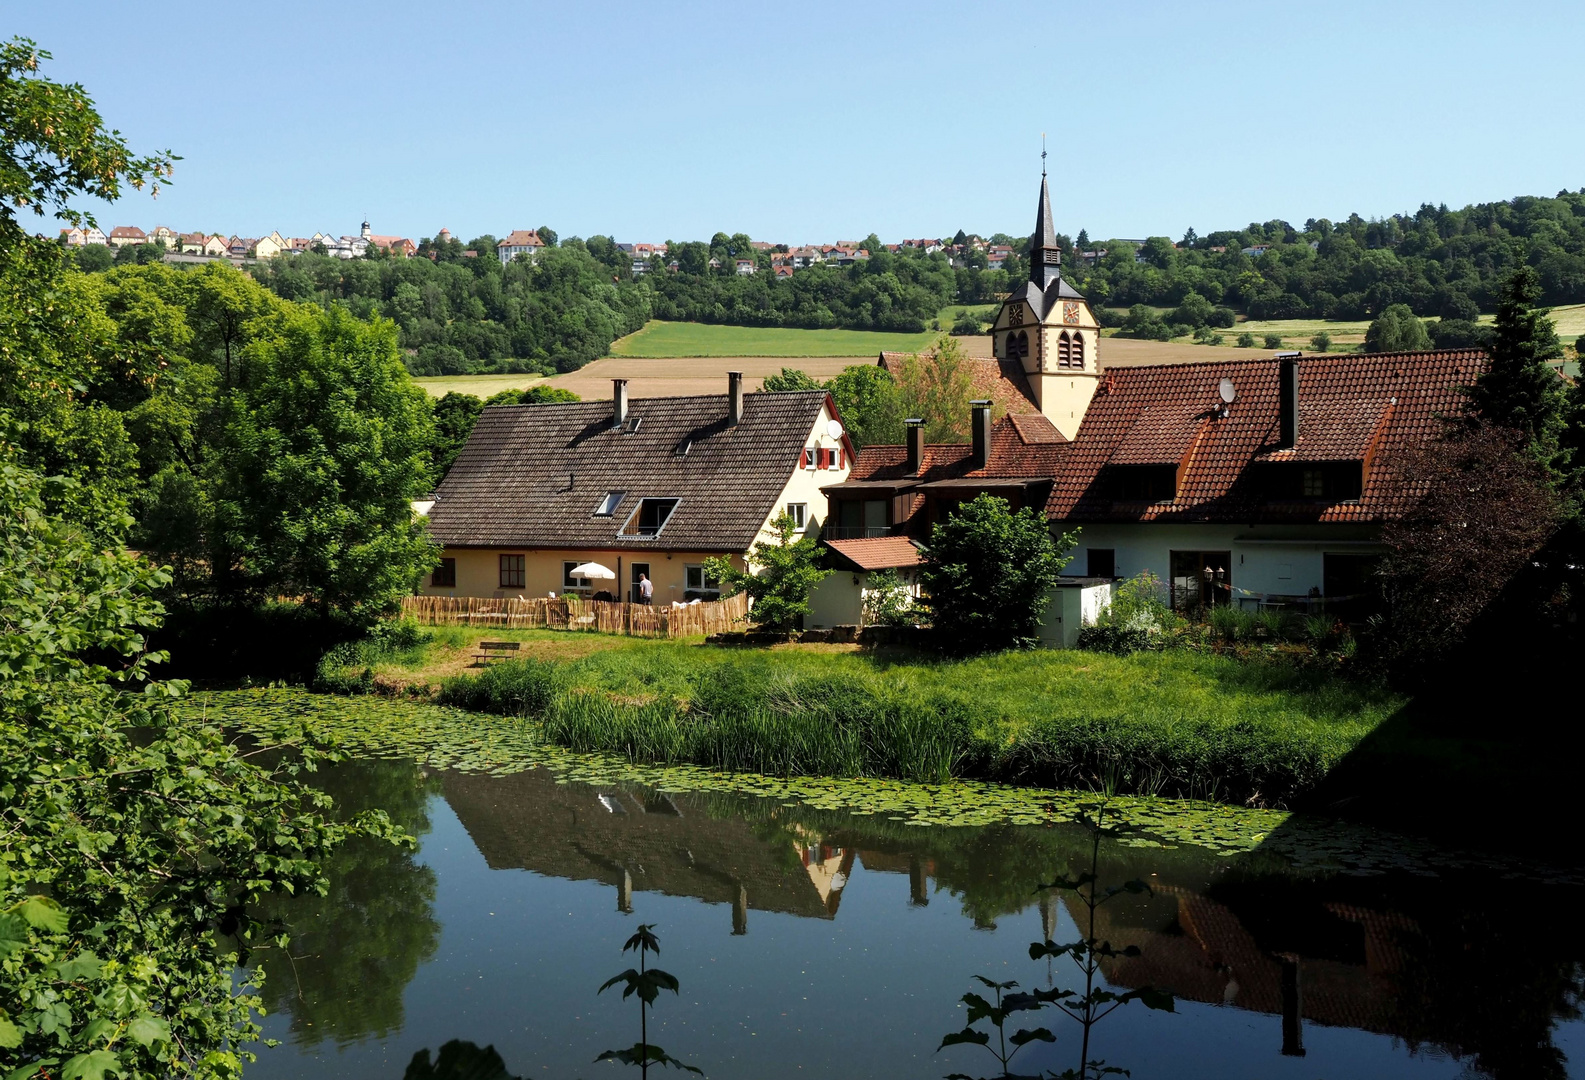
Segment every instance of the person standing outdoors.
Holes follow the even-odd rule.
[[[648,605],[652,603],[653,590],[654,588],[653,584],[646,574],[641,573],[639,583],[640,603]]]

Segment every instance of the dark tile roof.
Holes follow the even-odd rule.
[[[639,399],[629,402],[628,418],[640,422],[631,434],[611,429],[611,401],[491,407],[483,412],[468,441],[437,493],[428,521],[433,538],[450,546],[612,548],[616,549],[747,551],[794,471],[828,397],[824,391],[745,394],[741,424],[727,427],[727,395]],[[641,497],[676,498],[680,501],[662,531],[652,539],[617,536]],[[625,493],[611,517],[594,516],[603,499],[611,492]]]
[[[842,564],[843,569],[852,568],[864,571],[915,566],[923,563],[919,548],[905,536],[882,536],[866,538],[824,541],[825,545],[841,558],[832,561]]]
[[[1487,363],[1478,349],[1435,352],[1306,356],[1299,360],[1299,437],[1295,448],[1278,450],[1278,361],[1267,358],[1224,362],[1109,369],[1089,406],[1076,437],[1068,446],[1046,508],[1052,518],[1065,521],[1298,522],[1379,522],[1401,512],[1411,496],[1396,467],[1402,449],[1436,437],[1442,416],[1454,413],[1461,404],[1460,387],[1472,383]],[[1248,472],[1257,461],[1365,461],[1366,475],[1361,498],[1354,502],[1276,504],[1265,501]],[[1178,467],[1177,498],[1170,503],[1114,503],[1100,473],[1107,465],[1171,464]],[[1219,382],[1225,377],[1233,382],[1237,396],[1224,419],[1217,416]]]

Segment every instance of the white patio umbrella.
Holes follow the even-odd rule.
[[[570,572],[570,576],[591,579],[607,579],[614,580],[616,576],[615,572],[609,568],[596,562],[587,562],[574,567]]]

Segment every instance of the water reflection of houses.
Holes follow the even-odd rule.
[[[1120,950],[1136,945],[1140,955],[1115,957],[1103,962],[1103,973],[1112,984],[1127,987],[1153,986],[1188,1000],[1231,1006],[1283,1017],[1283,1054],[1303,1054],[1302,1021],[1398,1035],[1402,1001],[1399,977],[1408,963],[1403,941],[1418,932],[1414,921],[1402,915],[1339,902],[1305,903],[1282,919],[1246,920],[1230,907],[1196,890],[1157,884],[1153,897],[1116,902],[1100,910],[1096,935]],[[1069,901],[1069,913],[1079,919],[1084,913],[1076,901]]]
[[[633,910],[635,893],[654,892],[731,905],[733,933],[745,933],[749,909],[828,919],[833,917],[854,861],[852,851],[821,845],[817,838],[790,837],[780,826],[760,831],[739,816],[713,817],[687,796],[558,783],[549,772],[535,770],[505,777],[452,773],[443,778],[446,797],[491,869],[519,868],[566,879],[601,881],[614,887],[621,910]]]

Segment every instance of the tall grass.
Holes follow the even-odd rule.
[[[1180,652],[1117,657],[1083,653],[1016,653],[959,662],[881,663],[863,656],[726,650],[658,644],[653,647],[606,652],[562,664],[518,660],[446,681],[440,700],[460,707],[541,720],[545,738],[579,751],[614,753],[642,763],[685,763],[782,775],[880,776],[932,783],[957,775],[1033,784],[1209,798],[1282,807],[1313,786],[1401,703],[1383,689],[1315,671]]]

